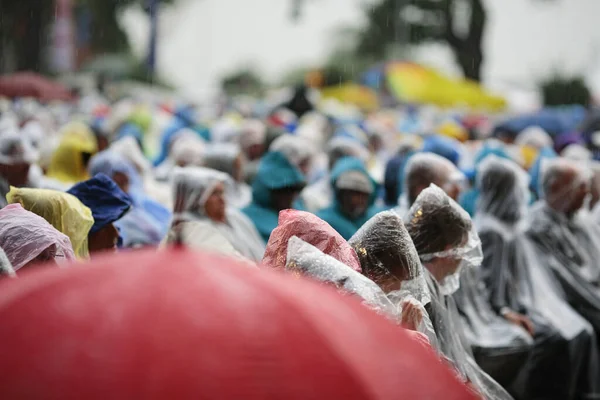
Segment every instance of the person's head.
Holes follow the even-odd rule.
[[[433,185],[421,192],[406,217],[406,226],[421,260],[424,265],[440,284],[446,295],[458,289],[460,266],[466,262],[475,263],[480,262],[481,246],[469,215],[453,200],[437,186]]]
[[[89,163],[88,169],[91,176],[94,176],[101,173],[106,175],[112,179],[124,193],[129,193],[130,188],[133,183],[132,180],[139,179],[139,174],[132,163],[120,154],[111,150],[105,150],[93,156]]]
[[[229,178],[226,174],[212,169],[200,167],[176,169],[174,176],[174,213],[177,219],[188,219],[207,218],[215,222],[226,222],[226,205],[225,194],[226,184]]]
[[[589,192],[591,177],[588,170],[574,162],[569,160],[558,158],[560,159],[551,159],[542,161],[541,192],[542,197],[548,206],[554,210],[569,216],[573,215],[583,207],[585,199]]]
[[[239,145],[230,143],[215,143],[206,147],[204,153],[203,166],[212,169],[228,174],[235,182],[244,182],[244,168],[246,164],[246,158]]]
[[[88,180],[77,184],[70,189],[68,193],[76,197],[86,206],[91,210],[94,219],[94,223],[89,233],[88,238],[90,253],[94,253],[106,251],[115,251],[119,235],[119,233],[113,223],[122,218],[132,206],[132,200],[113,180],[104,174],[101,173]]]
[[[96,138],[91,130],[86,124],[79,122],[72,122],[63,128],[60,133],[61,137],[60,144],[53,154],[48,170],[47,175],[64,183],[74,183],[82,181],[89,178],[87,167],[92,155],[97,152],[97,143]]]
[[[339,160],[333,170],[331,176],[333,188],[335,192],[335,199],[340,211],[348,217],[352,219],[358,218],[364,215],[371,204],[373,195],[376,189],[376,184],[367,172],[362,161],[356,158],[348,157]]]
[[[339,160],[346,157],[354,157],[366,161],[369,156],[368,150],[356,140],[346,137],[336,137],[329,142],[326,149],[329,161],[329,169],[332,170]]]
[[[593,209],[600,200],[600,162],[594,162],[591,164],[591,168],[593,175],[590,191],[591,193],[590,205],[590,209]]]
[[[295,236],[315,247],[319,250],[343,263],[356,271],[360,271],[360,264],[355,252],[339,233],[328,224],[314,214],[302,211],[288,209],[279,213],[278,225],[273,231],[269,238],[264,257],[262,262],[262,266],[277,269],[281,269],[285,268],[289,239]]]
[[[450,198],[456,201],[460,194],[465,178],[463,174],[448,160],[438,155],[431,153],[419,153],[411,157],[406,166],[404,172],[404,191],[408,197],[409,204],[413,204],[421,192],[433,184],[443,189]]]
[[[529,199],[529,177],[525,171],[512,161],[499,158],[495,156],[489,156],[478,166],[476,186],[480,193],[477,206],[477,213],[483,215],[490,215],[506,223],[516,223],[523,217],[527,207]]]
[[[175,165],[179,167],[196,166],[201,166],[203,162],[203,157],[206,145],[206,142],[196,135],[191,133],[176,137],[171,148],[170,155]]]
[[[266,135],[266,126],[260,120],[250,120],[245,122],[242,131],[240,138],[239,138],[241,146],[249,161],[259,160],[264,154],[266,149],[265,145]]]
[[[304,187],[306,180],[298,168],[291,164],[284,154],[277,152],[268,152],[262,159],[258,167],[258,170],[252,186],[253,194],[253,202],[263,207],[265,207],[277,212],[291,208],[294,201]]]
[[[85,259],[89,256],[88,247],[88,234],[94,223],[92,213],[89,208],[82,204],[82,202],[70,194],[52,190],[42,189],[20,188],[12,187],[6,197],[10,204],[20,204],[24,209],[33,213],[43,218],[60,232],[69,237],[76,256],[81,259]]]
[[[350,245],[354,248],[359,258],[363,274],[376,283],[387,293],[400,289],[403,282],[416,279],[422,276],[419,256],[401,219],[395,212],[387,211],[378,214],[369,220],[349,241]]]
[[[0,177],[8,182],[9,185],[19,187],[27,184],[30,167],[37,157],[35,150],[19,135],[7,135],[0,138]]]
[[[14,270],[18,271],[25,268],[53,261],[65,261],[74,260],[75,256],[69,238],[56,229],[40,216],[26,210],[19,204],[11,204],[0,210],[0,246],[4,251]]]
[[[277,138],[271,145],[269,149],[271,151],[275,151],[280,152],[285,155],[289,162],[298,168],[302,172],[304,176],[308,176],[310,170],[312,158],[316,152],[309,141],[301,137],[293,135],[286,134]]]

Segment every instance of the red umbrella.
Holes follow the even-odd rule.
[[[0,285],[0,398],[93,399],[462,399],[476,398],[438,359],[434,352],[410,339],[404,331],[371,312],[356,301],[313,283],[274,272],[248,269],[232,260],[185,250],[169,250],[159,253],[149,251],[101,257],[89,265],[63,269],[51,268],[32,271]]]
[[[22,72],[10,75],[0,76],[0,96],[11,97],[32,97],[44,101],[59,100],[68,101],[72,99],[70,91],[62,85],[37,74],[29,72]]]

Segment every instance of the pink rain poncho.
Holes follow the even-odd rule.
[[[321,219],[311,213],[294,210],[285,210],[280,212],[279,217],[278,226],[272,233],[268,242],[265,254],[261,266],[284,270],[286,264],[288,249],[288,243],[289,239],[295,236],[315,247],[324,253],[336,259],[356,271],[361,271],[359,259],[354,250],[331,226]]]
[[[40,216],[26,210],[19,204],[11,204],[0,210],[0,248],[4,249],[8,259],[16,271],[44,255],[48,256],[42,261],[49,261],[53,259],[57,261],[64,260],[71,260],[75,258],[71,243],[68,237],[57,230]]]

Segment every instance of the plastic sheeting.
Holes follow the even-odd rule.
[[[75,197],[69,194],[52,190],[40,189],[18,188],[13,187],[7,196],[8,203],[18,203],[26,210],[34,213],[40,216],[50,223],[56,229],[69,237],[74,251],[77,258],[84,259],[89,257],[88,244],[88,235],[94,223],[91,210]]]
[[[95,136],[89,127],[83,123],[79,122],[72,122],[63,128],[60,133],[61,137],[59,145],[53,154],[48,170],[47,176],[64,183],[71,184],[83,181],[89,178],[87,171],[84,157],[90,157],[97,152],[97,144]]]
[[[584,319],[563,300],[563,292],[550,273],[548,261],[543,252],[537,253],[525,232],[526,226],[524,219],[528,202],[528,176],[510,161],[491,158],[481,165],[477,184],[481,194],[476,222],[483,243],[484,257],[482,278],[486,282],[492,307],[497,311],[507,308],[525,315],[534,322],[534,346],[528,367],[524,398],[562,399],[598,393],[593,383],[598,381],[597,351],[592,329]]]
[[[295,135],[285,134],[274,140],[269,149],[271,151],[277,151],[283,153],[293,165],[300,169],[305,165],[309,163],[312,157],[316,154],[316,150],[313,146],[311,142],[304,138]]]
[[[2,248],[0,248],[0,276],[4,276],[15,277],[16,275],[11,263]]]
[[[226,173],[232,178],[231,190],[228,194],[227,200],[231,206],[239,209],[248,205],[252,200],[252,193],[251,189],[243,180],[243,174],[245,159],[241,149],[238,145],[230,143],[217,143],[206,147],[204,155],[204,166],[210,168]]]
[[[250,220],[238,210],[226,205],[226,223],[213,221],[205,215],[204,206],[207,200],[219,184],[224,184],[226,188],[230,179],[227,174],[215,170],[204,168],[189,168],[177,169],[174,175],[174,190],[175,208],[174,221],[203,221],[209,224],[230,241],[234,248],[246,258],[258,262],[263,258],[265,246],[263,241]]]
[[[328,224],[313,214],[307,212],[294,210],[284,210],[279,213],[279,224],[270,237],[262,263],[262,266],[281,270],[285,268],[288,250],[287,249],[290,238],[296,236],[324,253],[332,257],[356,271],[361,271],[360,263],[356,253],[352,247]]]
[[[289,239],[287,250],[286,270],[304,275],[326,284],[331,285],[343,293],[354,295],[361,299],[366,306],[383,315],[394,316],[395,312],[393,305],[382,290],[375,283],[351,268],[332,257],[325,254],[318,249],[295,236]]]
[[[40,216],[26,210],[19,204],[11,204],[0,210],[0,245],[16,272],[34,260],[42,262],[54,260],[58,262],[74,260],[75,256],[69,238],[57,230]]]

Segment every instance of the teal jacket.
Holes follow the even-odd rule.
[[[274,209],[271,200],[271,191],[288,187],[301,186],[305,185],[305,179],[301,172],[287,160],[283,154],[278,152],[269,152],[264,156],[259,165],[257,174],[252,185],[253,200],[251,204],[241,211],[251,219],[263,239],[268,242],[271,232],[278,226],[278,210]]]
[[[337,162],[331,174],[331,184],[336,194],[336,198],[331,206],[318,212],[317,216],[330,224],[344,239],[348,240],[372,217],[381,210],[374,205],[377,197],[377,184],[368,173],[363,162],[359,159],[351,157],[346,157]],[[369,202],[369,206],[366,212],[361,216],[353,220],[342,212],[337,197],[337,191],[335,191],[336,183],[337,179],[344,173],[349,171],[358,171],[366,175],[372,181],[374,190]]]

